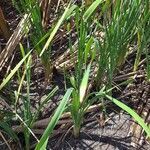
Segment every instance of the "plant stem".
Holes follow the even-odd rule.
[[[78,124],[79,125],[74,125],[73,129],[73,133],[75,138],[78,138],[80,133],[80,125]]]

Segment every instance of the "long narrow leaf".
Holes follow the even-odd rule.
[[[85,20],[86,22],[87,20],[92,14],[98,6],[99,4],[103,2],[103,0],[96,0],[96,1],[91,4],[91,5],[86,11],[83,16],[83,17]]]
[[[35,115],[34,115],[31,125],[32,125],[37,118],[39,114],[39,113],[45,104],[46,104],[50,101],[52,96],[55,94],[58,89],[58,86],[56,86],[46,97],[46,99],[45,97],[43,101],[36,111]]]
[[[80,86],[80,103],[82,103],[85,95],[88,83],[89,76],[90,72],[90,66],[92,65],[89,65],[86,71],[85,72],[85,73]]]
[[[76,7],[74,4],[71,8],[69,8],[70,6],[70,2],[68,6],[65,10],[65,11],[59,20],[51,34],[45,45],[40,54],[40,56],[42,56],[45,50],[48,49],[49,46],[56,33],[64,20],[66,19],[66,16],[67,18]]]
[[[28,52],[25,56],[15,67],[10,73],[3,81],[0,85],[0,90],[6,85],[13,76],[17,71],[23,63],[28,57],[31,53],[32,51],[32,50]]]
[[[68,89],[62,100],[59,105],[55,113],[47,127],[44,133],[43,134],[43,135],[40,140],[36,147],[36,150],[46,149],[45,145],[46,146],[48,141],[48,137],[49,137],[58,121],[61,116],[61,114],[62,114],[67,103],[67,101],[68,101],[73,89],[71,88],[69,89]]]
[[[105,95],[108,99],[112,101],[118,106],[124,110],[132,116],[139,124],[145,131],[147,134],[149,138],[150,136],[150,128],[145,124],[143,120],[136,112],[126,105],[120,101],[107,95]]]

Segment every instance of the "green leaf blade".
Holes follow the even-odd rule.
[[[59,105],[56,111],[47,127],[44,133],[43,134],[43,135],[40,140],[35,149],[37,150],[41,150],[41,147],[43,150],[45,146],[45,148],[46,150],[47,141],[48,143],[48,138],[52,132],[59,119],[60,118],[62,113],[63,113],[65,107],[68,101],[73,89],[71,88],[69,89],[68,89],[62,100]],[[46,145],[44,146],[42,145]]]

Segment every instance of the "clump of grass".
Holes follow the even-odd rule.
[[[71,81],[71,82],[74,87],[74,90],[73,90],[71,98],[72,98],[71,103],[70,109],[73,121],[74,122],[73,131],[75,137],[78,137],[80,132],[81,125],[83,122],[83,120],[84,114],[87,108],[88,104],[88,97],[87,99],[88,95],[87,97],[86,92],[88,86],[88,82],[90,71],[90,64],[84,74],[79,90],[77,86],[76,87],[76,82],[74,78],[72,76]]]
[[[111,19],[105,18],[104,19],[103,24],[104,24],[102,28],[100,29],[104,32],[104,36],[102,41],[99,41],[99,57],[97,61],[98,63],[98,71],[97,75],[96,82],[99,87],[103,84],[108,84],[109,88],[110,87],[112,82],[113,76],[117,67],[121,66],[125,61],[127,55],[129,51],[129,46],[132,41],[137,33],[137,25],[140,20],[140,16],[142,15],[143,11],[143,5],[141,1],[123,1],[117,0],[113,5],[112,14]]]
[[[74,123],[73,132],[75,137],[78,137],[80,132],[81,125],[83,122],[84,114],[89,106],[95,101],[90,101],[88,92],[86,94],[88,87],[88,83],[90,72],[91,64],[95,58],[96,50],[96,45],[94,41],[94,39],[92,35],[92,28],[90,28],[92,24],[92,22],[90,18],[93,14],[98,6],[102,1],[98,1],[93,2],[86,11],[82,10],[76,9],[75,19],[75,23],[77,34],[77,63],[76,61],[75,67],[74,76],[71,76],[70,80],[72,85],[74,89],[72,93],[72,97],[70,109],[72,117]],[[72,48],[70,43],[70,49],[72,54],[74,53],[74,49]],[[88,68],[85,71],[85,73],[83,68]],[[90,62],[89,66],[86,65]]]
[[[21,0],[19,1],[13,0],[13,2],[15,6],[19,11],[22,14],[27,13],[25,14],[29,14],[29,24],[28,22],[29,30],[30,30],[31,27],[31,35],[30,33],[29,38],[31,41],[31,45],[32,43],[33,47],[39,56],[41,51],[41,50],[43,47],[46,40],[43,41],[37,45],[37,44],[43,37],[46,33],[42,25],[42,14],[39,2],[37,1],[27,0]],[[50,49],[49,47],[49,51],[46,52],[41,58],[42,63],[45,68],[45,80],[49,81],[48,80],[48,77],[49,79],[52,72],[50,57]],[[29,31],[26,32],[27,36]]]
[[[47,31],[45,31],[45,29],[42,24],[42,20],[45,18],[42,18],[42,13],[40,5],[38,1],[27,0],[21,0],[19,1],[13,0],[13,2],[16,7],[19,11],[20,13],[25,14],[23,13],[29,14],[29,21],[28,25],[29,30],[28,30],[26,36],[28,36],[31,42],[32,47],[36,52],[41,59],[41,61],[44,67],[45,73],[45,80],[46,84],[51,81],[52,76],[53,64],[51,61],[51,41],[53,40],[54,36],[62,23],[64,20],[69,10],[70,5],[69,4],[61,18],[59,19],[57,24]],[[32,34],[28,34],[29,31],[30,29],[31,33]],[[49,39],[48,38],[47,40],[48,36],[50,36]],[[48,40],[47,42],[45,41]],[[45,50],[46,48],[46,52]]]

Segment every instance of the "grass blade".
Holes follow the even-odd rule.
[[[48,125],[48,126],[43,134],[43,135],[40,140],[36,147],[36,150],[41,150],[41,148],[44,149],[46,149],[47,141],[48,143],[48,138],[52,132],[60,117],[63,112],[68,100],[69,100],[69,98],[71,94],[73,89],[71,88],[69,89],[68,89],[62,100],[59,105],[56,111],[49,124]],[[44,148],[43,146],[44,144]]]
[[[96,1],[91,4],[91,5],[86,11],[83,16],[84,20],[87,21],[87,20],[92,14],[98,6],[99,4],[103,2],[103,0],[96,0]]]
[[[57,86],[45,97],[47,98],[44,98],[43,102],[41,104],[38,109],[37,109],[32,121],[31,125],[33,125],[33,124],[37,118],[39,114],[39,113],[44,106],[46,104],[50,101],[52,96],[55,94],[58,89],[58,86]]]
[[[31,53],[33,51],[29,51],[25,56],[15,67],[10,73],[3,81],[0,85],[0,90],[5,86],[14,75],[23,63],[28,57]]]
[[[55,35],[62,23],[66,18],[66,17],[70,16],[68,15],[72,13],[71,12],[76,8],[74,5],[69,9],[70,5],[70,2],[68,6],[65,10],[65,11],[59,20],[52,32],[49,38],[44,46],[44,47],[41,52],[40,55],[41,56],[42,56],[45,50],[48,49],[49,46],[51,42]]]
[[[120,101],[107,95],[105,95],[108,99],[112,101],[118,106],[130,114],[139,124],[145,131],[147,134],[149,138],[150,136],[150,128],[145,124],[143,120],[136,112],[126,105]]]
[[[88,65],[87,70],[86,70],[81,83],[80,88],[80,103],[82,103],[85,95],[88,83],[89,76],[90,72],[90,66],[92,65]]]

